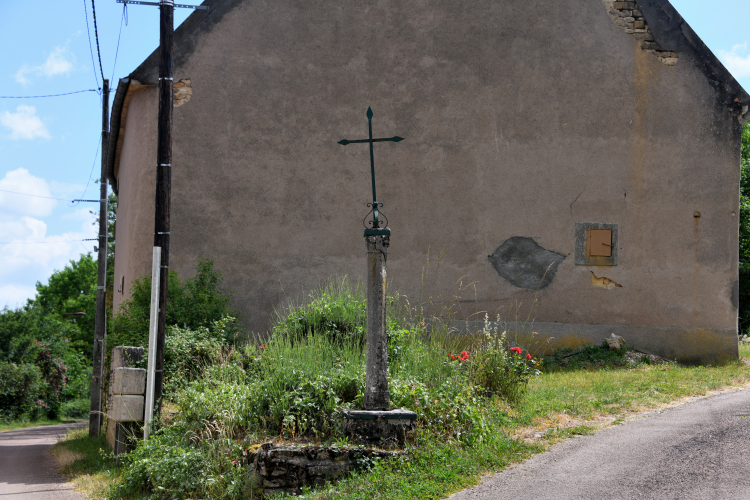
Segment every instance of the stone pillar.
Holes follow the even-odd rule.
[[[107,427],[106,438],[113,450],[115,456],[128,452],[134,447],[134,443],[142,437],[142,424],[144,413],[144,401],[146,369],[132,367],[143,357],[144,349],[139,347],[120,347],[113,348],[111,360],[110,393],[107,411]]]
[[[364,405],[366,410],[390,411],[390,396],[387,377],[388,371],[386,323],[386,271],[387,249],[389,245],[389,235],[377,235],[375,236],[365,236],[368,257],[367,280],[367,341],[366,364],[366,384],[364,398]]]

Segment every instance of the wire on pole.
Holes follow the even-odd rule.
[[[96,70],[96,65],[94,59],[93,52],[93,48],[91,42],[90,31],[88,19],[86,0],[83,0],[84,8],[88,39],[89,43],[92,64],[94,71],[95,80],[98,88],[100,87]]]
[[[43,95],[27,96],[0,96],[0,99],[14,99],[37,98],[42,98],[64,96],[87,92],[99,92],[100,89],[85,89],[87,90],[82,90],[64,93],[58,94]]]
[[[99,66],[102,80],[106,79],[104,77],[102,64],[101,57],[99,41],[98,35],[97,22],[95,8],[95,1],[91,0],[92,6],[92,10],[95,32],[95,36],[97,48],[97,52],[99,61]]]

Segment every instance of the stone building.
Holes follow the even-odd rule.
[[[373,132],[378,137],[403,136],[404,142],[375,145],[378,192],[392,230],[388,264],[389,280],[412,301],[452,302],[457,318],[473,321],[501,315],[564,345],[604,339],[614,332],[641,350],[686,361],[719,361],[737,356],[739,162],[741,133],[750,98],[667,0],[612,1],[608,0],[452,0],[310,1],[206,0],[211,10],[194,12],[175,32],[174,154],[172,171],[171,268],[187,277],[200,257],[213,257],[249,328],[266,331],[275,309],[313,289],[325,276],[363,276],[365,262],[362,220],[370,197],[369,155],[366,145],[340,146],[337,140],[367,137],[366,107],[374,109]],[[154,225],[158,60],[156,51],[118,85],[112,113],[108,172],[118,197],[115,309],[129,296],[131,279],[149,273]]]

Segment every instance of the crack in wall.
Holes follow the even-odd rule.
[[[679,57],[679,53],[667,50],[663,48],[656,42],[644,16],[638,5],[637,1],[625,1],[603,0],[602,1],[614,23],[624,29],[626,33],[631,34],[639,43],[641,49],[654,55],[664,64],[669,66],[673,66],[677,64]]]

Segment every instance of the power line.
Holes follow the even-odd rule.
[[[19,244],[47,244],[67,242],[93,241],[97,241],[99,238],[88,238],[86,239],[57,240],[53,241],[45,240],[30,241],[12,242],[0,242],[0,244],[4,245]]]
[[[99,148],[101,147],[102,140],[103,138],[101,133],[100,135],[100,139],[97,144],[97,149],[95,154],[94,159],[90,173],[86,186],[83,193],[80,198],[84,198],[85,195],[92,176],[94,167],[96,164],[96,160],[99,152]],[[73,205],[77,204],[79,200],[73,200]]]
[[[27,193],[17,192],[8,190],[0,189],[1,192],[5,192],[15,194],[28,196],[42,198],[51,199],[55,200],[70,201],[69,199],[59,198],[46,196],[38,195]]]
[[[87,8],[86,4],[86,0],[83,0],[85,16],[87,29],[87,33],[88,37],[92,64],[94,71],[95,78],[98,88],[99,86],[98,77],[96,71],[96,65],[94,59],[93,52],[93,48],[91,43],[90,30],[88,20]]]
[[[65,93],[59,94],[44,95],[28,96],[0,96],[0,99],[12,99],[33,98],[40,98],[53,97],[64,96],[81,93],[88,92],[98,92],[100,89],[85,89],[87,90],[82,90]]]
[[[103,71],[101,59],[100,48],[98,34],[97,23],[95,9],[95,4],[94,0],[91,0],[92,6],[92,11],[94,23],[95,31],[95,37],[96,41],[99,64],[102,80],[104,80],[104,76]]]
[[[118,35],[118,38],[112,74],[110,81],[114,83],[114,75],[117,61],[117,57],[119,52],[119,47],[122,29],[124,20],[127,27],[127,3],[125,3],[123,7],[123,13],[121,18],[121,22]]]

